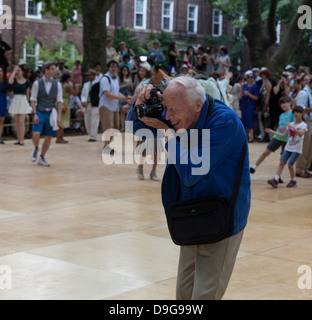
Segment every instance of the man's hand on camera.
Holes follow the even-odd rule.
[[[145,104],[150,97],[151,90],[154,88],[153,85],[149,84],[148,85],[144,85],[139,88],[137,94],[137,96],[136,105],[141,104]],[[159,93],[158,94],[161,98],[161,94]]]
[[[166,130],[169,129],[169,126],[162,121],[156,118],[144,117],[138,119],[140,120],[146,124],[148,126],[158,129],[162,129]]]

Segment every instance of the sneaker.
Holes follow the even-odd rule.
[[[250,167],[250,173],[253,174],[257,171],[253,168],[251,167]]]
[[[144,180],[143,167],[139,166],[137,169],[137,173],[139,180]]]
[[[290,188],[297,187],[297,184],[295,180],[289,180],[291,181],[287,184],[287,188]]]
[[[44,158],[43,156],[40,156],[38,163],[38,165],[49,167],[50,165]]]
[[[107,145],[103,147],[103,153],[105,154],[109,154],[110,156],[114,156],[115,151],[108,145]]]
[[[2,140],[1,139],[0,144],[4,144],[6,143]]]
[[[156,171],[152,170],[154,171],[151,171],[150,175],[150,179],[154,181],[159,181],[159,179],[156,174]]]
[[[31,160],[32,162],[36,162],[38,153],[38,147],[35,147],[32,153]]]
[[[312,175],[306,171],[304,172],[302,172],[296,173],[296,177],[306,178],[310,178]]]
[[[280,176],[278,183],[279,183],[283,184],[284,182],[281,178]]]
[[[266,182],[272,186],[272,187],[277,188],[278,186],[278,181],[274,179],[271,179]]]

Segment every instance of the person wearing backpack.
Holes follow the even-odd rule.
[[[99,99],[100,97],[99,106],[99,110],[100,120],[103,132],[106,130],[111,128],[119,130],[120,128],[119,105],[118,101],[130,102],[132,97],[125,97],[120,91],[118,75],[118,64],[115,60],[110,60],[107,65],[108,71],[100,80],[100,86]],[[104,149],[112,140],[112,136],[109,141],[104,141]]]
[[[94,96],[91,100],[91,92],[95,85],[95,84],[99,82],[95,79],[96,75],[96,71],[93,69],[88,69],[87,76],[89,81],[84,84],[81,95],[81,100],[82,104],[85,109],[84,118],[86,129],[89,136],[88,142],[95,142],[97,137],[100,119],[99,118],[99,111],[98,107],[99,99],[99,88],[98,86],[97,99],[98,102],[94,104]]]

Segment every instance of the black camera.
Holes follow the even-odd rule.
[[[163,105],[161,103],[161,99],[158,97],[157,92],[158,90],[154,88],[155,89],[152,89],[150,93],[150,97],[147,101],[146,104],[140,104],[136,106],[135,107],[135,112],[138,118],[146,117],[157,118],[161,118],[162,112],[163,114],[164,109]]]

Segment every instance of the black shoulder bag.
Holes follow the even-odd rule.
[[[240,160],[238,173],[231,199],[229,200],[225,198],[217,196],[206,196],[188,200],[178,201],[181,191],[181,180],[177,195],[177,201],[170,206],[167,213],[167,222],[170,234],[173,241],[176,245],[193,245],[213,243],[220,241],[232,235],[234,230],[234,213],[237,197],[239,192],[240,184],[246,152],[247,145],[246,139]],[[209,99],[209,110],[206,119],[211,115],[214,102]]]

